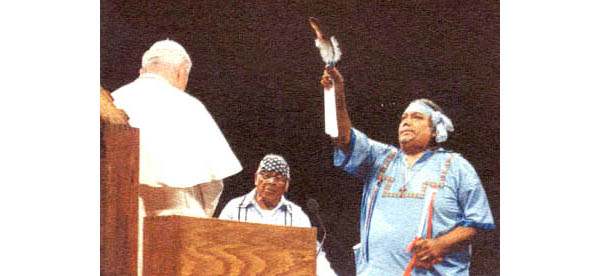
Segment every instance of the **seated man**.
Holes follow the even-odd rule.
[[[219,219],[287,226],[302,227],[311,227],[310,218],[302,211],[301,207],[286,199],[283,194],[289,190],[290,174],[289,166],[282,156],[272,154],[268,154],[261,161],[255,175],[255,188],[247,194],[233,199],[226,204],[219,217]],[[317,257],[317,275],[336,275],[326,258],[322,249]],[[319,243],[316,247],[320,248]]]

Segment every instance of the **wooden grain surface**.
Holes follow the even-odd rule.
[[[106,124],[101,122],[100,179],[100,194],[101,198],[100,213],[100,275],[137,275],[138,204],[139,186],[138,182],[139,164],[139,130],[125,125]]]
[[[147,217],[144,222],[144,276],[163,275],[293,275],[316,275],[316,229],[266,225],[262,224],[173,216],[164,217]]]

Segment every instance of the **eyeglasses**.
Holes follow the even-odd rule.
[[[273,183],[278,186],[282,186],[281,187],[285,185],[287,180],[287,177],[279,173],[275,172],[262,172],[264,173],[260,173],[259,175],[262,179],[271,181]]]

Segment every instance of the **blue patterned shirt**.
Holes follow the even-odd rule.
[[[494,223],[485,192],[478,176],[472,165],[459,154],[440,148],[434,151],[426,151],[420,159],[410,169],[406,164],[406,160],[401,149],[372,140],[356,129],[352,129],[352,135],[348,155],[336,148],[334,154],[334,165],[364,181],[361,215],[360,247],[355,249],[357,275],[401,275],[412,257],[412,253],[405,253],[409,244],[416,236],[425,237],[428,222],[422,227],[424,205],[430,202],[425,202],[426,194],[435,190],[432,224],[432,239],[444,235],[458,226],[472,227],[482,229],[495,229]],[[444,257],[442,262],[434,265],[431,271],[415,267],[411,275],[468,275],[471,253],[470,243],[453,250]]]

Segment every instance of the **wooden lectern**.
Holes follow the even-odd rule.
[[[137,275],[138,222],[138,204],[139,186],[138,182],[139,166],[139,130],[129,126],[127,115],[112,104],[112,98],[109,92],[101,88],[100,95],[101,114],[100,119],[100,176],[100,194],[101,198],[100,215],[100,275],[107,276]]]
[[[164,216],[162,217],[146,217],[144,223],[144,264],[143,271],[145,276],[155,276],[222,275],[307,275],[314,276],[316,272],[316,228],[306,228],[279,226],[213,219],[207,219],[176,216]]]

